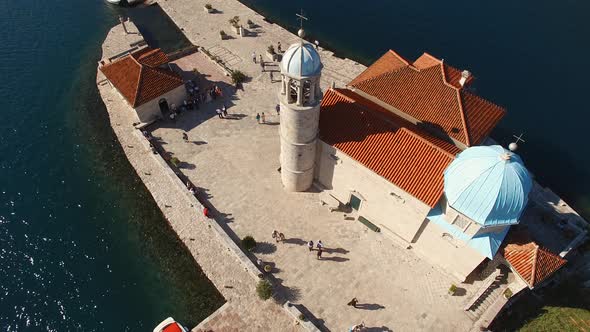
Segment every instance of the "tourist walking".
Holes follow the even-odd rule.
[[[321,240],[319,240],[317,244],[317,246],[318,250],[322,250],[323,248],[323,244]]]
[[[313,251],[314,242],[311,240],[308,242],[308,248],[310,252]]]
[[[320,248],[318,248],[317,253],[317,259],[321,259],[322,251],[322,249]]]
[[[269,71],[270,81],[272,84],[274,81],[273,71],[271,71],[273,70]]]
[[[280,40],[277,44],[277,49],[278,53],[282,53],[282,46]]]
[[[275,240],[278,244],[279,240],[279,232],[277,230],[273,230],[272,234],[272,238],[275,239]]]
[[[357,306],[358,301],[356,297],[354,297],[351,301],[347,303],[348,306],[352,306],[352,307],[356,308]]]
[[[280,115],[280,104],[277,104],[275,107],[275,108],[277,115]]]
[[[184,141],[188,143],[188,138],[189,140],[187,133],[185,132],[183,132],[182,136]]]
[[[224,105],[222,108],[222,112],[223,116],[227,118],[227,114],[228,115],[226,106]]]
[[[256,119],[258,123],[259,125],[260,123],[260,119],[261,117],[259,113],[257,113],[256,118]]]
[[[265,70],[265,64],[263,60],[262,62],[262,57],[260,62],[261,68],[263,73]]]
[[[220,119],[223,118],[222,111],[220,109],[216,109],[216,112],[218,116]]]
[[[252,52],[252,59],[255,64],[257,63],[256,58],[257,60],[256,53],[254,52]]]
[[[265,120],[265,114],[266,113],[262,112],[261,117],[261,121],[263,124],[266,123]]]
[[[314,42],[316,50],[319,50],[319,42],[320,41],[316,40]]]

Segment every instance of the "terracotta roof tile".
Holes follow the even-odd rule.
[[[390,55],[391,50],[351,82],[350,86],[380,100],[432,128],[468,146],[478,144],[486,137],[505,114],[504,109],[471,93],[464,90],[459,83],[461,76],[460,71],[425,53],[411,65],[407,63],[404,66],[398,56]],[[387,61],[392,61],[388,67]]]
[[[511,230],[510,234],[506,240],[504,245],[500,252],[517,273],[525,280],[530,287],[534,287],[546,279],[568,262],[545,248],[540,246],[531,239],[525,231],[521,230],[515,231]]]
[[[428,134],[416,126],[346,89],[331,89],[326,92],[322,101],[320,117],[320,136],[323,141],[333,146],[431,207],[437,203],[443,193],[443,172],[459,150],[451,144]]]
[[[164,52],[159,49],[151,49],[147,48],[146,51],[141,53],[137,52],[131,55],[139,62],[144,65],[151,67],[157,67],[161,65],[165,64],[169,62],[169,58]]]
[[[143,61],[152,65],[162,60],[166,56],[161,50],[157,49],[152,51],[148,51],[142,50],[127,56],[108,64],[101,66],[100,69],[108,79],[134,108],[139,106],[168,92],[184,84],[182,78],[177,74],[169,70],[159,68],[144,64],[137,59],[143,59]]]
[[[360,82],[380,75],[386,72],[393,71],[405,67],[409,64],[405,59],[392,50],[390,50],[359,75],[348,84],[353,85]]]

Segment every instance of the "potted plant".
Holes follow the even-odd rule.
[[[180,161],[177,157],[173,157],[170,159],[170,163],[174,165],[176,167],[178,167],[179,163],[180,165]]]
[[[253,250],[256,247],[257,243],[253,237],[249,235],[247,236],[245,236],[241,241],[243,248],[249,251]]]
[[[298,315],[298,319],[302,321],[305,321],[306,320],[306,316],[302,313]]]
[[[206,5],[205,3],[204,10],[204,11],[208,13],[212,13],[214,9],[213,8],[211,4],[207,3]]]
[[[247,21],[248,28],[250,28],[251,29],[255,27],[254,22],[249,19]]]
[[[242,72],[238,70],[233,70],[231,73],[231,79],[233,84],[237,86],[238,85],[244,82],[246,78],[246,75]]]
[[[510,288],[506,288],[503,294],[506,299],[509,299],[513,294]]]
[[[225,31],[221,30],[220,32],[220,36],[221,40],[223,40],[227,39],[227,33],[226,35]]]
[[[231,25],[237,34],[240,34],[240,23],[239,25],[240,20],[239,16],[235,16],[229,20],[230,25]]]
[[[272,269],[271,265],[268,265],[268,264],[264,266],[264,270],[265,272],[269,273],[273,270]]]
[[[275,60],[277,56],[276,52],[273,45],[269,45],[271,46],[268,46],[266,54],[268,58],[272,61],[276,61]]]
[[[451,284],[451,285],[448,291],[450,293],[448,294],[452,296],[456,293],[457,289],[457,286],[455,284]]]
[[[268,280],[260,280],[257,285],[256,288],[257,295],[263,300],[267,300],[268,299],[272,296],[272,292],[273,292],[272,286]]]

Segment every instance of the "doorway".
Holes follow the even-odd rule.
[[[160,111],[164,114],[167,114],[165,113],[169,112],[169,106],[167,100],[165,98],[161,98],[163,99],[160,99],[158,104],[159,104]]]

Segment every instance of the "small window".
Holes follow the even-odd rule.
[[[362,200],[358,197],[354,195],[351,195],[349,204],[353,210],[358,211],[360,207],[361,201]]]
[[[469,220],[461,215],[457,215],[453,223],[456,226],[462,230],[464,230],[469,224],[470,223]]]

